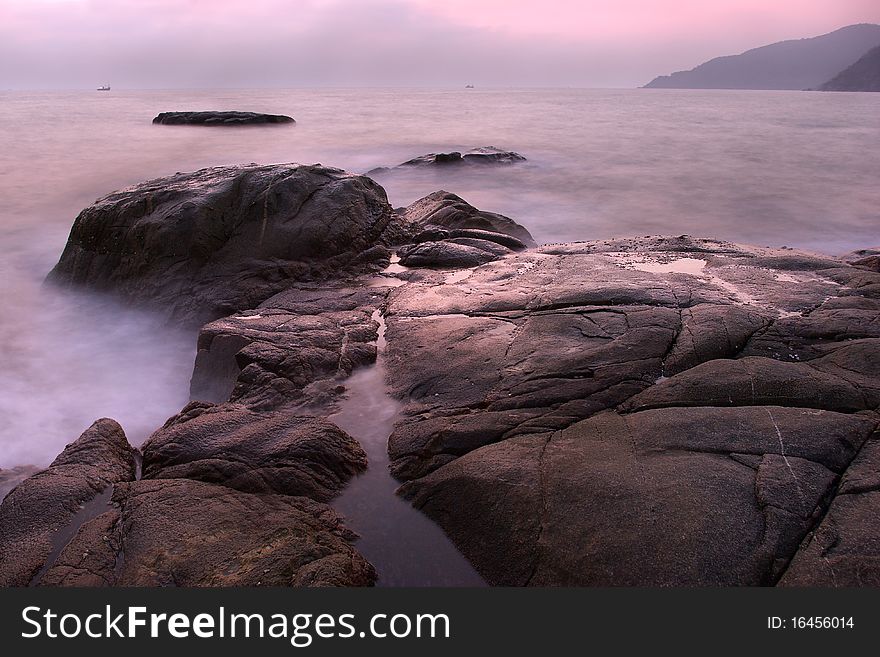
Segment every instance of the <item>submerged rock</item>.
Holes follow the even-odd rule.
[[[251,112],[235,111],[186,111],[182,112],[162,112],[153,119],[152,123],[164,125],[190,125],[213,126],[233,126],[271,124],[291,124],[296,122],[293,118],[285,115],[277,115]]]
[[[216,167],[149,181],[108,195],[78,215],[61,258],[49,276],[49,281],[111,292],[131,302],[149,305],[179,322],[200,323],[240,309],[249,308],[298,281],[316,280],[370,268],[362,255],[368,252],[381,259],[381,252],[369,251],[392,236],[394,216],[383,189],[370,179],[327,167],[290,164]]]
[[[389,171],[398,168],[427,167],[442,167],[472,165],[507,165],[525,161],[526,157],[513,151],[504,150],[493,146],[486,146],[472,149],[463,153],[458,151],[430,153],[416,157],[391,168],[383,167],[371,170],[367,175],[373,175]]]
[[[463,153],[455,151],[444,153],[431,153],[414,158],[401,164],[402,167],[413,166],[461,164],[508,164],[525,161],[525,157],[518,153],[501,149],[491,146],[473,148]]]

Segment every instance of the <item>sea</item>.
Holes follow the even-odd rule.
[[[219,164],[291,162],[325,164],[357,172],[393,165],[425,153],[493,146],[520,152],[528,161],[510,166],[387,171],[376,176],[396,208],[438,189],[454,192],[482,209],[501,212],[524,224],[540,243],[658,234],[688,234],[770,246],[786,245],[831,254],[880,245],[880,94],[751,91],[439,89],[113,91],[0,92],[0,423],[0,468],[47,464],[99,416],[120,420],[133,444],[138,444],[186,402],[195,349],[194,333],[164,325],[151,315],[84,292],[60,292],[42,284],[57,259],[78,212],[106,193],[147,179]],[[162,110],[238,109],[292,115],[296,125],[219,128],[151,125],[151,119]]]

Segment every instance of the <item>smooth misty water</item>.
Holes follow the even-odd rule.
[[[195,336],[158,326],[151,317],[85,295],[57,294],[40,283],[56,260],[77,211],[108,191],[149,178],[216,164],[244,162],[319,162],[358,171],[394,164],[429,151],[495,145],[525,153],[528,163],[505,168],[394,172],[377,177],[397,207],[442,187],[483,208],[503,212],[524,223],[539,241],[563,241],[655,233],[692,234],[769,245],[788,245],[834,253],[880,244],[880,94],[636,90],[478,91],[308,90],[304,91],[0,92],[0,292],[5,303],[0,318],[0,418],[0,468],[27,463],[46,464],[98,416],[116,417],[136,444],[186,402]],[[227,129],[151,126],[150,119],[161,110],[240,109],[291,114],[298,125]]]
[[[484,586],[484,581],[438,526],[394,493],[399,485],[390,475],[387,442],[403,405],[388,395],[385,383],[386,370],[384,365],[385,331],[384,319],[376,313],[373,318],[380,322],[377,363],[357,371],[346,382],[348,394],[339,411],[329,418],[360,442],[368,456],[369,468],[354,479],[332,505],[346,517],[346,525],[361,535],[355,546],[378,569],[378,586]]]

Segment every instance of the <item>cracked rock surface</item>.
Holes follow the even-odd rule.
[[[489,583],[506,585],[853,585],[878,581],[877,506],[877,440],[880,375],[879,275],[838,260],[781,249],[763,249],[683,236],[545,246],[478,267],[463,280],[428,277],[391,291],[388,303],[388,383],[407,406],[389,442],[393,473],[404,482],[400,492],[441,525]]]

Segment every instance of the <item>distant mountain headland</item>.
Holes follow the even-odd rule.
[[[869,51],[856,62],[819,87],[823,91],[867,91],[880,92],[880,44]]]
[[[749,50],[741,54],[715,58],[692,69],[658,77],[647,84],[646,88],[792,90],[817,89],[856,65],[868,51],[880,45],[880,24],[856,24],[817,37],[784,41]],[[870,68],[873,61],[873,78],[876,84],[878,73],[878,54],[847,77],[847,84],[856,84],[863,74],[858,72]],[[846,90],[862,90],[850,88]]]

